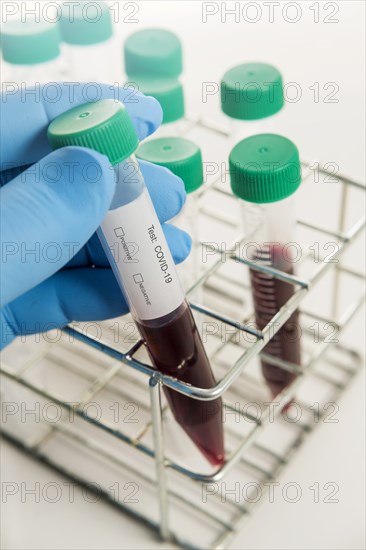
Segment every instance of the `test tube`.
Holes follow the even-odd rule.
[[[1,51],[4,62],[2,69],[4,82],[9,82],[19,85],[33,85],[41,83],[58,81],[62,72],[60,53],[60,32],[58,23],[50,23],[44,20],[30,21],[11,20],[2,26],[2,46]]]
[[[216,383],[194,320],[177,275],[171,254],[134,154],[138,146],[138,140],[127,112],[122,104],[113,100],[101,100],[94,103],[78,106],[58,117],[49,125],[48,136],[53,149],[71,145],[89,146],[103,154],[107,155],[115,171],[116,191],[109,210],[98,231],[99,238],[154,365],[159,371],[195,386],[212,389]],[[168,388],[164,388],[165,394],[176,419],[203,454],[212,464],[221,465],[224,460],[222,413],[222,402],[220,398],[209,401],[195,400]]]
[[[183,63],[181,42],[176,34],[168,30],[156,28],[149,28],[131,34],[124,43],[124,51],[125,71],[129,79],[134,75],[157,78],[176,78],[182,73]]]
[[[102,0],[92,1],[82,0],[62,2],[61,9],[60,26],[66,67],[65,71],[68,79],[78,82],[106,82],[113,81],[113,56],[107,55],[113,33],[111,14],[108,5]]]
[[[301,182],[301,171],[298,151],[295,145],[287,138],[273,134],[262,134],[249,137],[239,142],[232,150],[229,158],[231,185],[233,193],[243,200],[243,215],[247,238],[245,249],[247,258],[260,266],[268,266],[289,274],[294,274],[294,267],[298,254],[298,247],[295,242],[294,194]],[[251,289],[257,327],[261,331],[294,293],[293,285],[276,278],[272,275],[250,268]],[[300,345],[299,312],[295,311],[264,348],[264,352],[270,356],[300,366],[301,362]],[[262,372],[273,396],[277,395],[295,378],[295,374],[279,367],[262,358],[261,362]]]
[[[222,76],[220,89],[221,95],[221,108],[224,114],[229,117],[230,137],[231,146],[233,146],[240,140],[255,134],[276,132],[276,125],[278,125],[278,115],[284,104],[282,75],[274,66],[263,63],[245,63],[231,68]]]
[[[183,134],[187,126],[188,121],[184,119],[185,112],[183,87],[178,77],[181,75],[183,66],[182,46],[179,37],[173,32],[163,29],[151,28],[136,32],[129,36],[124,45],[125,70],[130,84],[146,95],[150,95],[158,100],[163,110],[163,122],[155,135],[159,137],[168,136],[178,136]]]
[[[160,104],[163,111],[163,116],[162,125],[159,127],[154,135],[159,137],[168,136],[178,136],[184,133],[187,123],[184,119],[185,108],[184,107],[184,98],[183,87],[180,81],[174,78],[141,78],[136,75],[133,82],[128,82],[127,85],[141,92],[145,95],[154,97]]]
[[[201,150],[196,144],[189,140],[177,137],[163,137],[144,142],[139,148],[137,154],[138,158],[166,167],[183,180],[187,195],[186,202],[182,210],[174,220],[174,224],[192,236],[192,251],[188,258],[177,267],[184,290],[188,291],[199,279],[201,262],[198,229],[199,197],[200,189],[203,183],[203,167]],[[199,301],[198,292],[193,292],[194,299]]]

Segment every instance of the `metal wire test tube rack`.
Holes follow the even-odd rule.
[[[364,302],[363,275],[345,259],[347,252],[362,235],[365,221],[361,216],[349,222],[347,209],[354,196],[362,197],[363,185],[342,176],[337,177],[339,211],[334,225],[327,227],[308,219],[298,220],[298,229],[302,236],[303,251],[296,276],[252,263],[238,253],[237,243],[245,244],[246,236],[240,233],[240,222],[231,215],[238,203],[219,173],[202,187],[200,215],[205,225],[210,222],[230,228],[231,246],[224,248],[210,244],[210,258],[188,296],[194,296],[198,288],[203,291],[202,303],[190,302],[197,316],[218,327],[207,344],[207,351],[218,381],[212,390],[189,386],[154,370],[147,359],[141,340],[124,338],[122,345],[109,328],[104,335],[92,335],[82,326],[68,326],[56,342],[17,342],[5,350],[1,367],[4,402],[15,400],[31,403],[52,404],[63,412],[57,422],[44,418],[21,429],[16,423],[4,422],[3,431],[4,436],[78,483],[91,488],[93,483],[106,499],[157,530],[162,538],[185,548],[227,548],[259,500],[250,490],[246,499],[225,494],[223,482],[263,492],[277,477],[307,436],[326,413],[326,407],[319,406],[316,415],[313,406],[316,399],[322,403],[335,403],[359,369],[362,357],[349,346],[327,337],[324,327],[331,326],[338,336],[346,329]],[[226,461],[220,469],[213,471],[174,452],[176,443],[169,426],[175,425],[161,394],[163,385],[195,399],[210,401],[222,395],[225,413]],[[253,328],[249,280],[242,276],[249,268],[265,272],[295,287],[293,295],[262,331]],[[298,307],[301,313],[303,363],[301,367],[264,355],[263,348]],[[260,354],[273,364],[297,374],[295,381],[278,396],[274,408],[259,373],[258,358]],[[114,395],[127,408],[136,402],[141,417],[135,425],[107,420],[92,414],[86,405],[104,401],[110,404]],[[333,279],[329,289],[329,314],[317,312],[308,299],[318,284],[329,276]],[[309,242],[327,242],[330,237],[337,245],[326,260],[315,260]],[[294,421],[284,417],[284,406],[295,396],[302,417]],[[341,300],[343,284],[349,287],[351,279],[357,295],[344,306]],[[116,480],[123,480],[123,489],[138,491],[138,499],[116,493],[112,488]],[[218,126],[196,119],[190,126],[190,130],[204,127],[213,134],[222,133]],[[306,194],[314,173],[304,161],[302,190]],[[77,397],[69,391],[74,376],[81,385]],[[319,170],[325,178],[333,176],[329,171]],[[319,328],[315,344],[313,325]],[[56,384],[52,379],[53,368],[57,370]],[[60,371],[66,387],[61,390]],[[212,208],[210,198],[220,206]],[[260,416],[253,404],[260,405]],[[238,270],[238,276],[233,276],[234,268]],[[320,385],[323,393],[318,397]]]

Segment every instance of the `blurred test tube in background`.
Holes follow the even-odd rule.
[[[83,0],[81,1],[62,2],[61,6],[62,10],[60,20],[60,25],[63,55],[65,60],[65,77],[69,80],[80,82],[108,82],[117,80],[118,74],[114,73],[113,66],[113,56],[112,45],[113,27],[111,15],[108,5],[102,0],[90,2]]]
[[[224,114],[229,117],[230,141],[232,146],[242,139],[259,133],[275,133],[279,114],[284,104],[283,91],[283,85],[281,73],[273,66],[265,63],[246,63],[233,67],[225,72],[221,80],[221,108]]]
[[[37,21],[29,17],[21,20],[12,18],[2,25],[2,46],[1,51],[3,60],[2,67],[2,81],[19,85],[34,85],[38,83],[53,82],[59,80],[62,74],[62,66],[60,52],[60,30],[57,22],[52,23],[41,19]]]
[[[184,134],[188,126],[188,122],[185,118],[184,89],[179,78],[183,69],[183,58],[182,45],[178,36],[172,32],[164,29],[151,28],[136,32],[130,35],[124,43],[124,55],[125,69],[128,79],[128,85],[139,90],[146,95],[150,95],[158,100],[163,110],[163,120],[162,125],[156,132],[156,137],[171,136],[180,136]]]
[[[276,134],[262,134],[249,137],[239,142],[232,150],[230,156],[230,173],[232,192],[242,200],[242,213],[244,226],[246,230],[246,260],[250,260],[262,268],[274,268],[290,276],[294,274],[294,266],[298,260],[295,233],[294,195],[301,182],[301,169],[298,150],[289,139]],[[286,306],[287,302],[294,294],[294,284],[275,277],[270,273],[250,267],[251,289],[256,323],[259,330],[263,330],[281,308]],[[299,313],[297,309],[267,344],[263,350],[268,356],[300,366],[300,340]],[[297,375],[274,364],[269,360],[262,358],[261,363],[263,375],[274,399]]]
[[[144,160],[166,167],[183,180],[187,195],[186,202],[181,212],[174,219],[173,223],[188,233],[192,239],[192,249],[188,258],[177,268],[184,290],[188,291],[197,281],[201,273],[201,266],[202,262],[198,223],[200,189],[203,183],[203,167],[201,150],[196,144],[189,140],[177,137],[161,137],[143,143],[138,150],[137,157]],[[201,286],[189,296],[195,301],[200,302]]]
[[[139,78],[136,74],[134,83],[133,81],[126,84],[131,87],[131,100],[135,92],[133,90],[138,90],[145,95],[154,97],[161,105],[163,112],[163,117],[162,124],[155,133],[153,137],[174,136],[178,136],[183,134],[187,124],[183,117],[185,112],[183,88],[181,83],[178,79],[168,78]]]

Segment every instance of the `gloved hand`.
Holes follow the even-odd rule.
[[[126,313],[128,309],[111,269],[94,232],[106,214],[113,196],[115,185],[113,171],[106,157],[89,149],[70,147],[51,152],[46,133],[49,123],[57,116],[73,106],[88,102],[84,94],[86,84],[79,84],[71,90],[68,84],[59,84],[57,101],[49,99],[45,88],[2,93],[1,146],[1,180],[4,185],[1,190],[2,286],[1,305],[1,346],[7,345],[17,335],[40,332],[63,326],[70,321],[87,321],[108,319]],[[166,222],[179,212],[185,200],[184,186],[180,179],[164,168],[141,162],[141,169],[175,260],[178,264],[188,255],[191,244],[189,236]],[[123,102],[128,110],[140,139],[155,131],[162,119],[162,112],[157,100],[135,93],[129,102],[131,94],[128,90],[101,84],[99,98],[114,98]],[[89,162],[98,166],[102,175],[93,183],[92,178],[85,176]],[[70,166],[73,166],[73,181],[70,180]]]

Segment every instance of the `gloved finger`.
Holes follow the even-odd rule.
[[[29,168],[29,165],[25,166],[23,166],[6,169],[2,171],[0,171],[0,187],[4,186],[6,184],[16,177],[26,169]]]
[[[170,248],[172,252],[173,258],[175,263],[178,264],[182,262],[186,259],[190,252],[192,244],[192,239],[187,233],[182,230],[171,224],[163,224],[163,230],[167,241]]]
[[[56,150],[13,180],[1,189],[1,207],[3,264],[2,269],[3,286],[2,304],[6,304],[41,282],[63,267],[90,238],[104,217],[113,197],[115,186],[113,172],[106,157],[88,149],[72,147]]]
[[[166,168],[144,161],[139,160],[140,168],[156,210],[159,220],[162,222],[168,221],[176,216],[180,212],[186,201],[186,194],[183,181]]]
[[[78,105],[103,99],[113,99],[123,102],[131,117],[140,141],[155,131],[162,121],[162,110],[159,103],[153,97],[147,97],[135,90],[132,94],[130,88],[98,83],[82,83],[70,82],[68,83],[51,83],[25,88],[20,88],[14,83],[4,83],[3,90],[1,95],[2,113],[0,124],[1,135],[7,138],[1,140],[0,147],[2,162],[1,170],[35,163],[51,151],[47,138],[47,129],[50,122],[60,114]]]
[[[72,321],[99,321],[119,316],[128,312],[128,308],[111,268],[94,269],[90,267],[70,270],[62,270],[7,305],[3,310],[3,321],[5,318],[7,329],[3,330],[2,345],[9,343],[12,337],[24,334],[43,332],[62,327]]]
[[[69,261],[66,267],[69,268],[94,266],[99,267],[108,267],[110,264],[104,252],[98,236],[94,234],[84,247]],[[170,224],[162,224],[163,230],[173,257],[175,263],[178,264],[182,262],[189,254],[192,242],[191,238],[187,233]]]
[[[145,161],[139,160],[139,165],[155,207],[159,220],[163,222],[170,220],[178,214],[184,205],[186,198],[186,194],[183,181],[166,168]],[[24,168],[16,168],[0,173],[0,187],[20,174]]]

